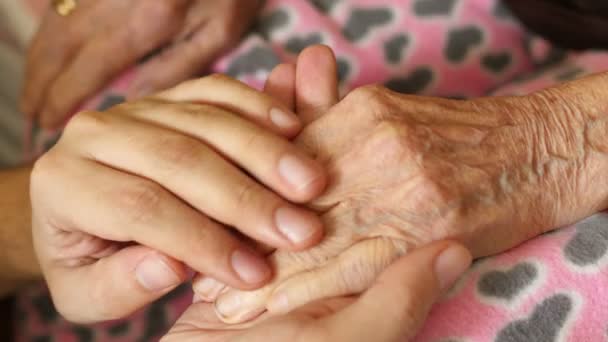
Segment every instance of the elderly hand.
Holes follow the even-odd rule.
[[[255,289],[269,280],[272,272],[265,261],[227,227],[233,227],[245,236],[276,248],[299,250],[315,244],[322,236],[321,222],[315,213],[291,203],[308,201],[323,192],[326,175],[318,164],[287,140],[299,132],[302,123],[280,101],[281,93],[269,89],[269,96],[225,76],[215,75],[186,83],[151,97],[117,106],[104,113],[84,112],[77,115],[69,122],[59,143],[37,162],[32,173],[31,188],[34,242],[39,261],[58,310],[70,320],[81,322],[115,319],[126,315],[168,292],[187,278],[185,265],[241,289]]]
[[[284,316],[262,319],[257,323],[233,326],[222,324],[215,316],[212,305],[203,303],[194,303],[184,314],[168,334],[160,341],[167,342],[176,341],[254,342],[277,341],[310,342],[350,341],[355,342],[380,341],[384,342],[409,340],[414,337],[417,331],[422,325],[432,305],[443,291],[445,291],[470,264],[471,256],[466,249],[452,242],[439,242],[417,250],[398,261],[384,272],[368,291],[358,298],[341,298],[314,303]]]
[[[31,45],[28,58],[26,80],[21,102],[22,111],[30,118],[37,117],[44,128],[57,128],[79,104],[91,96],[124,70],[158,49],[165,49],[141,67],[131,90],[132,95],[146,95],[155,91],[168,88],[199,73],[219,54],[236,44],[243,33],[248,29],[261,5],[261,0],[240,1],[236,0],[103,0],[80,0],[75,11],[64,18],[50,9]]]
[[[269,257],[277,271],[274,280],[264,288],[250,292],[223,289],[223,284],[207,280],[205,286],[194,284],[199,298],[216,302],[218,312],[226,322],[240,322],[256,316],[265,310],[280,314],[317,299],[358,293],[366,289],[390,262],[411,249],[440,239],[451,238],[465,243],[477,258],[501,252],[543,232],[575,221],[606,207],[607,184],[601,175],[606,166],[606,143],[601,140],[606,124],[602,106],[589,106],[597,102],[599,86],[583,86],[577,82],[524,97],[487,98],[464,101],[401,95],[375,85],[356,90],[305,129],[297,141],[327,167],[330,183],[325,195],[312,202],[313,207],[322,212],[327,238],[318,246],[301,253],[277,252]],[[586,127],[587,117],[598,116],[598,122]],[[296,95],[300,97],[302,84],[297,84]],[[319,110],[308,117],[321,116],[324,110]]]

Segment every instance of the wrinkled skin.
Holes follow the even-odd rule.
[[[325,195],[312,203],[312,207],[324,212],[326,238],[321,244],[305,252],[295,253],[277,251],[269,257],[277,270],[274,282],[264,288],[251,292],[222,289],[221,284],[214,284],[208,294],[198,294],[201,299],[213,300],[222,290],[215,306],[224,322],[234,323],[248,320],[267,310],[273,313],[282,313],[317,299],[358,293],[368,288],[378,274],[400,255],[415,247],[446,238],[459,240],[469,247],[476,258],[498,253],[553,228],[570,223],[605,207],[605,191],[591,184],[600,179],[598,159],[606,166],[601,148],[594,147],[592,130],[584,127],[590,115],[603,113],[603,108],[589,105],[597,96],[588,92],[578,83],[524,97],[492,98],[463,101],[400,95],[378,86],[369,86],[356,90],[305,129],[296,141],[328,167],[330,185]],[[587,108],[584,116],[577,108]]]
[[[418,249],[397,261],[381,274],[370,289],[358,297],[330,299],[316,302],[282,316],[263,315],[254,321],[236,325],[228,325],[218,320],[211,303],[196,303],[189,307],[162,341],[198,341],[233,342],[238,341],[255,342],[278,341],[305,342],[321,342],[348,341],[353,342],[382,341],[386,342],[409,340],[423,324],[434,302],[470,265],[471,257],[467,249],[450,241],[441,241]]]
[[[92,96],[127,68],[132,66],[144,57],[160,49],[163,51],[147,61],[138,71],[130,92],[130,97],[138,97],[171,87],[198,74],[219,55],[236,44],[252,23],[261,6],[261,0],[240,1],[236,0],[128,0],[81,0],[70,15],[63,17],[50,8],[28,51],[26,80],[21,102],[21,110],[30,118],[37,117],[44,128],[57,128],[79,104]]]

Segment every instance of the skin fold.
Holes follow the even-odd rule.
[[[378,86],[369,86],[356,90],[308,125],[295,140],[328,169],[329,185],[324,195],[311,202],[310,206],[321,212],[326,231],[324,240],[318,245],[303,252],[276,251],[268,257],[276,271],[273,282],[257,291],[242,291],[225,288],[221,283],[200,279],[193,285],[199,300],[216,301],[216,309],[223,322],[234,323],[246,321],[266,311],[278,314],[319,299],[360,293],[369,287],[380,272],[401,255],[430,242],[448,238],[462,242],[478,257],[496,254],[549,230],[574,222],[606,207],[606,182],[601,170],[606,170],[606,105],[607,75],[601,74],[526,96],[486,98],[464,101],[401,95]],[[297,82],[295,103],[300,94]]]

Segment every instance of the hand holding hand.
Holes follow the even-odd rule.
[[[241,289],[255,289],[271,278],[271,271],[264,259],[236,236],[232,226],[244,236],[276,248],[299,250],[315,244],[322,236],[321,222],[314,212],[292,204],[309,201],[323,191],[326,176],[320,166],[287,140],[299,132],[301,124],[296,116],[279,101],[225,76],[215,75],[186,83],[148,98],[119,105],[105,112],[82,112],[71,120],[58,144],[36,163],[31,180],[34,241],[39,260],[57,308],[69,319],[81,322],[115,319],[126,315],[166,293],[186,279],[186,266]]]
[[[471,261],[471,256],[465,248],[452,242],[438,242],[419,249],[402,258],[386,269],[367,291],[358,298],[339,298],[313,303],[283,316],[261,317],[255,322],[238,325],[227,325],[218,320],[213,311],[213,305],[206,303],[194,303],[184,314],[168,334],[162,340],[163,342],[199,340],[222,342],[263,342],[268,341],[317,342],[350,341],[355,342],[380,341],[384,342],[409,340],[413,338],[423,323],[434,302],[468,267]]]
[[[569,110],[573,105],[564,101],[570,93],[577,102],[596,95],[578,90],[575,84],[523,97],[490,98],[462,101],[397,94],[379,86],[369,86],[356,90],[325,113],[322,109],[310,117],[319,117],[297,137],[297,142],[325,165],[329,173],[329,185],[325,194],[312,202],[312,207],[324,213],[322,217],[327,232],[323,243],[306,251],[297,253],[278,251],[268,258],[277,270],[272,283],[258,290],[250,292],[228,290],[218,283],[212,287],[194,286],[200,298],[216,302],[217,310],[226,322],[241,322],[252,318],[267,310],[273,313],[283,313],[314,300],[357,293],[365,290],[390,263],[404,253],[433,241],[448,238],[459,240],[469,247],[476,258],[498,253],[550,229],[573,222],[605,206],[604,186],[597,188],[590,184],[588,175],[602,169],[589,163],[598,150],[580,137],[583,129],[581,113]],[[296,85],[296,98],[308,91],[301,92],[302,82]],[[295,103],[308,102],[296,99]]]

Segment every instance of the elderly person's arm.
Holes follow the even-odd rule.
[[[248,319],[267,309],[273,312],[283,312],[316,299],[362,292],[389,263],[404,252],[438,239],[449,238],[457,239],[469,247],[476,258],[498,253],[549,230],[572,223],[607,207],[608,189],[608,143],[606,137],[608,117],[608,74],[600,74],[527,96],[485,98],[463,101],[398,94],[381,87],[371,86],[356,90],[305,129],[298,139],[299,143],[325,164],[330,173],[330,183],[326,194],[311,204],[322,211],[328,237],[318,246],[303,253],[276,253],[269,258],[280,271],[272,284],[253,292],[230,291],[221,295],[215,304],[226,322],[237,322]],[[213,301],[216,296],[203,293],[199,296]]]
[[[32,244],[31,229],[31,214],[29,196],[29,187],[30,167],[24,167],[17,169],[0,171],[0,227],[0,296],[8,295],[26,283],[41,277],[41,273],[37,262]]]

